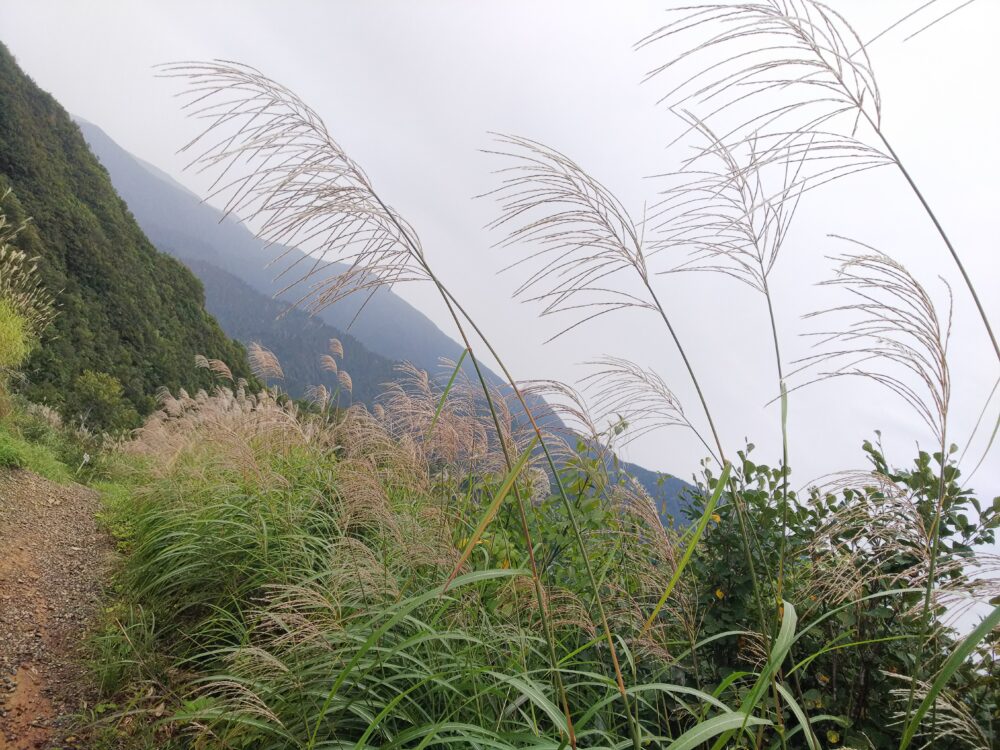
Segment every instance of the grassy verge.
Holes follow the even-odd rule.
[[[0,467],[10,469],[26,469],[57,483],[66,484],[75,481],[86,482],[92,474],[92,459],[99,451],[99,439],[65,427],[53,411],[4,393],[0,397],[3,403],[0,409]]]
[[[625,747],[638,735],[646,748],[721,738],[755,747],[790,747],[892,745],[898,732],[890,723],[901,707],[891,691],[905,671],[920,630],[919,594],[897,583],[908,551],[899,545],[879,553],[877,566],[866,555],[898,533],[898,510],[869,488],[797,499],[785,522],[791,536],[781,539],[783,471],[754,464],[746,453],[727,479],[709,475],[690,509],[699,522],[676,534],[663,529],[647,497],[624,483],[611,483],[595,462],[569,461],[563,481],[575,500],[587,553],[629,682],[626,714],[592,597],[589,573],[572,544],[562,504],[533,464],[511,479],[496,446],[482,443],[484,421],[459,406],[441,409],[439,393],[405,393],[402,387],[379,418],[354,409],[333,422],[272,400],[220,389],[214,396],[168,406],[103,466],[104,519],[118,540],[124,558],[102,629],[94,640],[95,672],[106,695],[97,724],[107,746],[231,748],[409,747]],[[783,557],[788,575],[784,602],[776,603],[781,649],[767,654],[754,623],[752,584],[733,536],[738,526],[731,487],[735,486],[759,525],[753,550],[757,570],[777,570]],[[993,695],[985,651],[958,676],[970,696],[987,706]],[[919,513],[936,498],[937,478],[920,462],[916,470],[893,475],[913,489]],[[537,544],[531,552],[544,579],[541,612],[521,534],[523,521]],[[515,483],[530,503],[522,520],[506,491]],[[933,658],[942,663],[955,642],[941,629]],[[883,515],[856,515],[852,528],[841,512],[882,505]],[[512,428],[511,439],[522,449],[531,442]]]

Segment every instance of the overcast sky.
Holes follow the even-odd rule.
[[[322,115],[333,134],[365,168],[382,194],[417,227],[432,265],[494,339],[518,378],[578,379],[586,371],[578,364],[604,354],[628,357],[656,368],[695,414],[692,390],[657,320],[637,312],[610,317],[545,346],[559,321],[536,318],[537,309],[509,301],[519,276],[495,273],[504,265],[504,252],[490,247],[498,238],[482,228],[496,215],[493,203],[471,198],[494,185],[493,162],[477,150],[489,145],[488,130],[538,139],[567,153],[613,190],[636,217],[658,189],[649,176],[678,167],[678,153],[665,148],[678,125],[656,102],[667,81],[640,84],[644,73],[667,56],[663,47],[635,52],[632,44],[662,23],[665,0],[657,2],[212,2],[0,1],[0,36],[30,75],[72,112],[97,124],[121,145],[203,195],[206,181],[184,169],[176,150],[198,131],[177,107],[175,82],[156,79],[151,66],[167,61],[221,58],[246,62],[292,88]],[[1000,201],[1000,156],[995,137],[1000,128],[996,75],[1000,70],[1000,2],[980,0],[909,42],[901,31],[880,39],[870,50],[883,93],[885,129],[963,255],[996,327],[1000,327],[1000,257],[995,222]],[[956,402],[951,433],[957,443],[967,436],[999,369],[953,265],[899,173],[888,169],[863,175],[807,197],[773,281],[787,360],[807,351],[798,335],[812,327],[799,317],[819,303],[813,283],[829,275],[828,255],[843,250],[825,236],[833,231],[868,242],[904,261],[935,291],[937,273],[951,281],[956,296],[952,367]],[[763,299],[723,278],[683,275],[658,279],[660,292],[692,354],[729,446],[751,439],[760,447],[760,459],[777,463],[778,412],[764,405],[776,391]],[[931,435],[898,400],[874,387],[844,379],[793,393],[789,420],[796,480],[802,482],[827,471],[864,466],[860,442],[881,428],[895,463],[909,462],[915,443],[932,449]],[[641,440],[626,449],[626,458],[689,477],[703,451],[688,435],[676,431]],[[867,39],[919,4],[915,1],[831,0]],[[447,317],[429,288],[399,289],[450,333]],[[973,481],[984,497],[1000,494],[1000,455],[997,450]],[[942,0],[942,11],[959,3]]]

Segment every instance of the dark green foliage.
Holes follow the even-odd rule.
[[[796,687],[807,711],[840,717],[845,727],[837,729],[848,746],[863,747],[868,739],[878,747],[894,747],[899,728],[891,725],[898,707],[885,697],[905,684],[892,675],[912,674],[923,626],[918,613],[924,592],[878,596],[906,586],[905,578],[894,582],[894,577],[918,566],[923,551],[904,536],[884,533],[890,518],[846,512],[863,500],[876,506],[887,502],[877,488],[858,486],[823,494],[814,490],[807,503],[790,491],[782,599],[796,602],[800,617],[815,621],[831,615],[796,644],[798,659],[833,645],[841,646],[814,658],[796,672]],[[753,527],[753,572],[733,538],[739,533],[737,511],[730,492],[726,492],[691,564],[700,584],[701,638],[741,629],[759,617],[754,592],[754,574],[765,583],[765,618],[775,617],[776,583],[781,558],[782,516],[780,501],[781,468],[757,464],[750,457],[752,444],[740,453],[736,484]],[[1000,499],[983,509],[971,490],[958,484],[959,472],[952,464],[945,464],[945,505],[941,523],[938,565],[943,579],[965,580],[968,573],[962,564],[976,546],[993,544],[995,528],[1000,524]],[[941,456],[919,452],[912,469],[892,469],[879,447],[865,440],[864,448],[874,471],[911,492],[912,506],[930,528],[939,491]],[[752,643],[743,637],[719,640],[701,652],[696,679],[707,685],[719,682],[735,672],[748,669],[754,658]],[[984,727],[988,725],[988,711],[997,704],[997,684],[970,664],[955,679],[954,694],[980,696],[968,702]],[[862,582],[845,608],[816,582],[834,575],[830,565],[834,557],[852,566],[842,585]],[[933,642],[933,662],[938,667],[957,644],[953,633],[945,629]],[[695,498],[687,513],[697,519],[704,502],[704,495]],[[984,667],[996,659],[984,650]],[[937,748],[959,747],[941,740]],[[931,614],[943,618],[943,606]]]
[[[120,382],[123,396],[138,414],[148,413],[153,405],[152,395],[158,386],[194,390],[212,383],[209,374],[192,366],[195,353],[227,361],[238,376],[248,374],[243,348],[227,339],[205,309],[202,286],[178,261],[157,251],[145,237],[65,110],[21,71],[7,49],[0,44],[0,190],[10,186],[14,190],[2,207],[12,225],[31,217],[32,223],[15,238],[14,246],[39,259],[42,284],[56,296],[59,314],[42,343],[26,363],[27,394],[76,416],[68,397],[78,376],[86,370],[108,373]]]
[[[117,379],[106,373],[86,370],[75,379],[67,404],[68,409],[78,416],[81,426],[97,431],[114,433],[138,426],[139,417],[136,411],[124,397],[122,385]]]

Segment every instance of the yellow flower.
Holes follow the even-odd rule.
[[[720,600],[724,598],[725,594],[721,589],[722,588],[718,588],[715,592],[715,596]]]
[[[510,562],[508,559],[504,559],[501,563],[501,566],[500,564],[501,569],[508,569],[510,566]]]
[[[716,523],[720,523],[721,521],[721,517],[718,513],[713,513],[711,516],[711,520],[715,522]]]
[[[828,676],[822,673],[818,673],[817,676],[818,681],[822,684],[825,685],[829,683],[830,679]]]
[[[836,744],[840,742],[840,736],[838,732],[832,729],[827,731],[827,739],[830,744]]]

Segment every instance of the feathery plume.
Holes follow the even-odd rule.
[[[248,359],[252,370],[256,376],[262,379],[283,379],[284,375],[279,361],[273,353],[256,342],[252,342],[248,347]]]
[[[341,387],[348,392],[352,391],[353,385],[351,376],[346,371],[342,370],[337,373],[338,381]]]
[[[517,289],[514,296],[544,305],[542,315],[570,313],[581,317],[555,335],[554,339],[590,319],[619,310],[633,308],[656,309],[650,302],[637,295],[622,283],[622,271],[637,271],[642,280],[649,280],[641,233],[615,195],[566,156],[540,143],[520,137],[497,135],[500,150],[487,152],[505,158],[513,164],[496,172],[502,177],[501,186],[484,195],[496,197],[500,205],[500,216],[488,226],[494,229],[509,228],[507,236],[497,244],[505,248],[528,242],[538,247],[536,251],[509,265],[505,270],[531,264],[528,278]]]
[[[875,381],[901,397],[929,427],[938,443],[944,441],[951,391],[951,380],[947,357],[951,323],[951,288],[944,282],[948,300],[948,313],[942,317],[929,293],[901,263],[863,243],[836,237],[862,247],[864,254],[845,254],[832,259],[839,263],[836,276],[820,285],[844,288],[857,301],[810,313],[807,318],[835,315],[852,319],[844,329],[808,334],[820,339],[816,346],[826,347],[827,351],[798,360],[799,371],[832,364],[834,369],[823,371],[804,385],[836,377],[857,376]]]
[[[314,312],[358,292],[369,296],[382,286],[429,278],[420,242],[414,229],[376,194],[367,175],[330,134],[320,116],[289,89],[269,79],[254,68],[236,62],[179,62],[160,66],[161,76],[185,79],[188,83],[186,111],[192,116],[209,122],[207,129],[181,149],[186,152],[201,148],[189,165],[218,174],[208,197],[225,197],[225,211],[257,224],[259,237],[269,244],[301,248],[306,255],[284,267],[279,276],[291,278],[282,291],[300,289],[299,303]],[[285,260],[289,251],[285,251],[275,261]]]
[[[332,373],[337,374],[339,369],[335,359],[328,354],[323,354],[320,358],[321,369]]]

